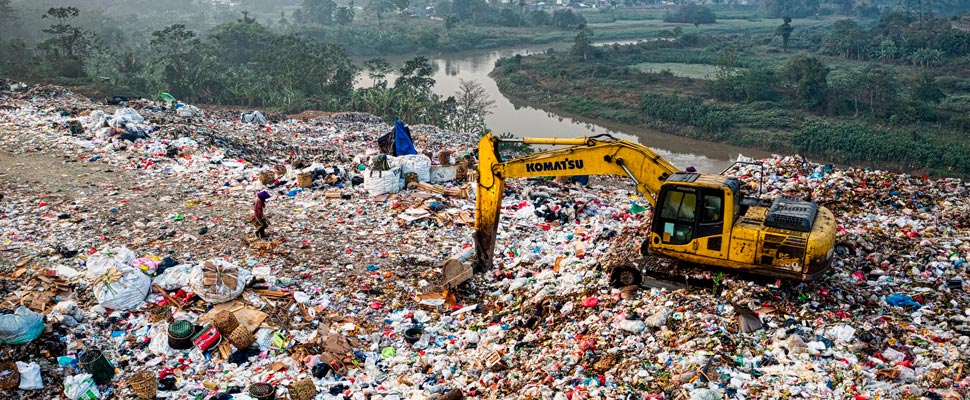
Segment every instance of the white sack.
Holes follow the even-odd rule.
[[[388,193],[396,193],[400,191],[402,175],[400,167],[395,167],[388,171],[379,171],[367,170],[363,171],[364,182],[363,186],[370,196],[375,196]]]
[[[219,259],[213,259],[206,262],[212,264],[221,270],[223,274],[236,277],[236,287],[230,287],[224,284],[221,280],[215,284],[208,286],[203,285],[204,275],[204,270],[206,261],[193,267],[189,278],[189,283],[193,292],[208,303],[215,304],[224,303],[233,300],[239,296],[252,279],[252,273],[248,270],[239,267],[226,261]]]
[[[93,286],[94,296],[102,307],[117,310],[127,310],[137,307],[144,301],[151,289],[151,279],[140,270],[133,267],[127,267],[107,272],[96,280]],[[110,275],[120,273],[120,277],[110,277]]]
[[[424,155],[418,154],[410,155],[399,156],[393,159],[389,158],[392,167],[400,167],[402,177],[409,172],[413,172],[418,174],[418,180],[421,182],[429,182],[431,179],[431,159]]]

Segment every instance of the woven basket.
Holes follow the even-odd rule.
[[[408,172],[404,174],[405,187],[411,190],[416,189],[419,181],[419,175],[415,172]]]
[[[16,389],[20,383],[20,374],[15,362],[5,362],[0,364],[0,389],[7,390]]]
[[[168,341],[169,345],[172,349],[181,350],[189,349],[193,346],[192,339],[194,332],[194,327],[189,321],[179,320],[169,325],[168,334]]]
[[[225,310],[218,312],[213,318],[212,322],[222,335],[227,336],[231,334],[239,325],[238,319],[236,317],[232,312]]]
[[[152,307],[147,313],[146,319],[152,323],[156,323],[162,321],[171,321],[173,316],[172,311],[170,307]]]
[[[272,172],[267,172],[269,171],[265,172],[261,172],[259,175],[259,181],[264,185],[269,185],[274,183],[275,179],[275,174]]]
[[[154,372],[147,371],[139,371],[135,373],[128,379],[128,383],[137,396],[143,399],[151,399],[155,398],[159,384],[157,376]]]
[[[311,173],[301,173],[297,175],[297,183],[300,188],[311,188],[313,181],[313,177]]]
[[[256,340],[252,332],[251,332],[246,328],[242,326],[238,326],[229,336],[230,343],[238,349],[242,349],[249,348]]]
[[[306,378],[304,379],[293,383],[287,386],[290,398],[290,400],[312,400],[317,394],[317,389],[312,378]]]
[[[248,391],[249,395],[259,400],[271,400],[275,399],[275,387],[267,383],[257,383],[250,385]]]

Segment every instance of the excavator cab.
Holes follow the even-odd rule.
[[[695,253],[720,258],[724,257],[724,245],[730,237],[730,231],[738,205],[736,201],[739,197],[740,182],[735,178],[705,175],[697,173],[674,173],[664,182],[657,197],[651,232],[650,243],[651,247],[687,253]]]

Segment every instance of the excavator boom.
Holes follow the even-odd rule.
[[[476,251],[475,270],[482,270],[491,267],[504,188],[504,179],[555,176],[608,175],[627,176],[635,182],[637,190],[650,204],[654,206],[663,181],[679,170],[648,147],[632,142],[606,136],[570,138],[526,138],[521,140],[525,144],[548,145],[568,145],[572,147],[547,151],[503,161],[498,152],[498,145],[502,140],[490,134],[485,134],[479,142],[479,152],[477,204],[475,242]]]

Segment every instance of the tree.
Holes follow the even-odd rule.
[[[891,62],[897,57],[898,49],[894,40],[890,38],[885,38],[880,44],[878,51],[878,58],[883,61],[887,61]]]
[[[574,56],[583,61],[587,61],[592,55],[594,48],[592,44],[592,40],[593,32],[584,24],[577,27],[577,33],[574,39],[574,44],[572,47],[571,52]]]
[[[580,25],[585,25],[586,21],[583,16],[575,14],[570,9],[560,10],[553,11],[552,18],[552,24],[561,29],[570,29],[574,27],[578,27]]]
[[[379,87],[383,88],[387,87],[387,82],[385,79],[387,75],[393,70],[390,64],[385,59],[375,59],[377,58],[365,61],[364,66],[368,73],[368,77],[372,80],[373,87]]]
[[[166,90],[178,96],[183,97],[190,95],[196,82],[194,78],[198,76],[195,70],[199,67],[201,55],[197,50],[202,46],[194,31],[187,30],[185,25],[176,24],[167,27],[160,31],[152,32],[152,39],[150,43],[154,52],[158,56],[156,66],[163,67],[161,83]]]
[[[78,77],[82,75],[83,69],[83,61],[92,47],[92,34],[77,27],[70,25],[68,21],[78,16],[81,11],[74,7],[50,8],[42,18],[52,18],[58,21],[42,31],[49,36],[37,46],[45,52],[56,67],[61,75],[72,77]]]
[[[783,77],[795,90],[796,99],[804,108],[819,109],[826,105],[828,94],[827,76],[830,71],[818,58],[804,55],[796,55],[789,60],[782,72]]]
[[[399,70],[399,76],[395,82],[395,88],[404,88],[412,90],[416,94],[425,96],[430,95],[436,80],[432,78],[434,70],[430,61],[426,57],[420,56],[405,62],[404,66]]]
[[[308,23],[313,23],[323,25],[329,25],[332,21],[337,5],[333,0],[303,0],[302,11],[304,21]]]
[[[787,53],[790,38],[792,33],[794,29],[791,25],[792,19],[788,16],[783,16],[783,23],[778,29],[778,34],[782,36],[783,44],[783,51]]]
[[[693,4],[689,4],[679,7],[674,13],[665,15],[663,19],[664,22],[673,23],[692,23],[696,25],[705,24],[716,23],[716,18],[714,13],[709,8],[699,5]]]
[[[492,113],[491,109],[495,106],[495,102],[484,88],[479,82],[461,79],[459,83],[459,89],[455,94],[457,114],[455,120],[455,129],[460,132],[482,132],[486,129],[484,120],[486,116]]]
[[[922,103],[940,103],[946,96],[942,91],[936,77],[927,72],[920,72],[911,80],[910,87],[910,99]]]
[[[549,13],[543,10],[534,10],[529,13],[528,19],[531,25],[536,26],[542,26],[550,24],[550,17]]]
[[[861,60],[869,54],[869,38],[865,30],[852,20],[847,19],[835,22],[829,34],[825,41],[824,48],[830,54],[837,54],[847,59],[855,58]]]
[[[379,23],[379,27],[382,27],[382,23],[384,14],[389,11],[394,9],[394,5],[388,0],[368,0],[364,8],[376,16]]]
[[[910,55],[910,59],[914,65],[926,68],[937,65],[941,62],[943,53],[940,50],[923,47],[915,51]]]

